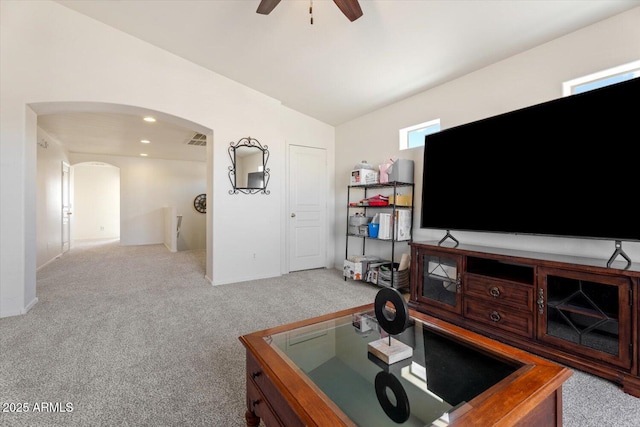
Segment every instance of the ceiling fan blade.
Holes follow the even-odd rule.
[[[363,15],[363,13],[359,4],[358,0],[334,0],[334,2],[342,12],[350,21],[354,21]]]
[[[261,0],[261,1],[256,11],[257,13],[267,15],[278,5],[281,0]]]

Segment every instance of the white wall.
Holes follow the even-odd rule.
[[[344,206],[350,170],[363,158],[376,165],[389,157],[415,160],[416,197],[414,221],[414,240],[438,240],[444,235],[444,231],[419,229],[423,148],[400,152],[398,148],[398,129],[440,117],[443,129],[557,98],[562,95],[561,82],[640,59],[640,7],[632,10],[588,27],[445,84],[341,125],[336,130],[336,210],[337,224],[335,265],[338,269],[342,265],[345,241],[346,213]],[[463,243],[584,256],[607,260],[614,251],[614,242],[548,237],[459,232],[454,235]],[[634,262],[640,262],[640,243],[623,242],[623,248]],[[452,189],[454,209],[464,209],[464,189]],[[373,253],[388,256],[389,247],[379,242],[366,243]],[[629,192],[630,197],[638,193],[638,182],[634,182]]]
[[[171,206],[167,206],[163,208],[164,220],[164,239],[163,244],[172,252],[177,252],[177,240],[178,218],[175,207]]]
[[[76,164],[73,166],[74,174],[74,196],[72,202],[72,239],[120,238],[120,168],[105,163],[93,162]]]
[[[194,249],[206,249],[206,216],[197,212],[193,206],[193,200],[197,195],[206,192],[206,164],[202,162],[165,160],[161,159],[83,154],[71,153],[70,159],[77,174],[83,163],[91,160],[107,163],[119,168],[120,185],[119,218],[120,243],[125,246],[129,245],[164,244],[164,206],[175,206],[178,215],[183,215],[181,233],[178,245],[179,250]],[[79,199],[77,184],[76,186],[76,205]],[[91,230],[93,234],[99,230]]]
[[[207,275],[215,285],[278,275],[285,271],[283,228],[286,144],[283,128],[296,129],[302,126],[284,121],[301,120],[327,135],[329,126],[305,119],[283,108],[280,102],[50,1],[29,2],[3,1],[0,5],[0,105],[1,214],[0,223],[0,317],[23,313],[36,302],[35,270],[36,266],[36,115],[54,112],[56,103],[73,103],[72,107],[124,106],[136,111],[147,110],[167,120],[186,120],[193,129],[213,137],[207,151],[206,192],[208,196],[207,227]],[[227,146],[231,142],[249,135],[270,146],[269,166],[271,170],[270,195],[229,195]],[[145,219],[137,219],[131,216],[121,224],[121,237],[130,232],[130,244],[153,242],[161,243],[163,239],[135,233],[135,226],[155,221],[155,215],[143,204],[149,199],[138,199],[139,206],[133,206]],[[145,168],[140,165],[131,165],[131,177],[143,174]],[[258,256],[249,263],[247,259],[249,252]],[[333,140],[322,140],[329,146]]]
[[[38,127],[37,132],[37,207],[36,214],[37,222],[36,226],[37,244],[37,268],[40,268],[62,254],[62,234],[61,230],[62,212],[61,208],[62,196],[62,182],[61,178],[62,162],[69,162],[67,154],[57,140]]]

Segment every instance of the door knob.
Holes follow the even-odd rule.
[[[295,213],[291,213],[291,217],[293,218],[297,216],[296,215]]]

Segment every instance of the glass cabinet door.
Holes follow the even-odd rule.
[[[541,283],[538,289],[537,302],[540,321],[538,331],[539,339],[558,346],[580,351],[583,354],[624,367],[630,368],[631,335],[629,328],[631,316],[631,282],[623,277],[612,277],[549,269],[542,269],[540,277]]]
[[[450,311],[461,313],[462,308],[461,300],[460,257],[446,254],[423,252],[419,254],[419,280],[418,293],[417,297],[419,301]]]

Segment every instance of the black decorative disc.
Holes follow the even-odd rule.
[[[375,387],[376,395],[381,406],[385,413],[390,419],[399,424],[403,423],[409,419],[410,411],[409,400],[407,394],[399,380],[392,374],[382,371],[375,376]],[[392,393],[394,402],[389,397],[387,389]]]
[[[376,318],[381,328],[391,335],[396,335],[402,333],[409,325],[409,316],[407,303],[401,293],[394,288],[382,288],[376,295],[374,305]]]

